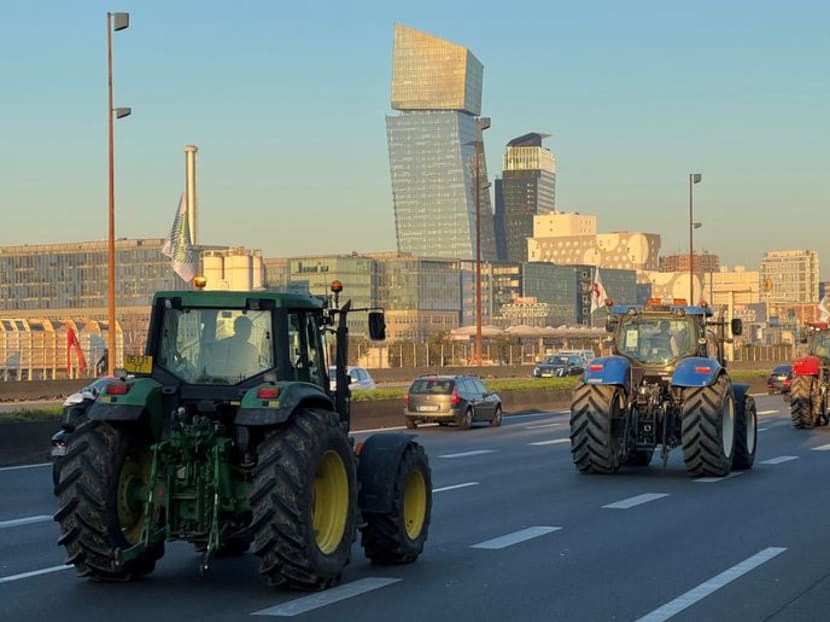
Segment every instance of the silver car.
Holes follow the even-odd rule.
[[[372,390],[376,388],[376,384],[370,373],[364,367],[348,366],[347,373],[351,379],[349,387],[352,391],[357,390]],[[328,372],[330,387],[330,391],[334,392],[336,388],[336,367],[330,366]]]

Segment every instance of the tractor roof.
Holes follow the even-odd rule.
[[[278,308],[322,309],[325,302],[320,298],[306,294],[284,293],[265,291],[253,291],[180,290],[174,291],[159,291],[154,295],[153,304],[157,304],[160,299],[180,299],[182,307],[191,307],[242,308],[256,306],[247,303],[254,300],[273,301],[273,305]]]
[[[709,317],[713,315],[711,307],[705,306],[698,306],[667,304],[647,304],[645,305],[614,305],[611,312],[615,315],[625,315],[631,313],[642,313],[658,315],[665,314],[683,314],[687,315]]]

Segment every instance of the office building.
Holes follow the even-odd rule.
[[[498,258],[511,262],[524,262],[528,260],[528,239],[534,236],[533,219],[536,215],[555,213],[555,193],[556,165],[553,153],[542,145],[542,140],[550,135],[538,133],[529,133],[509,141],[504,155],[502,180],[497,180],[495,220],[497,247],[503,244],[503,254]]]
[[[792,303],[810,303],[819,301],[819,260],[817,251],[805,250],[766,251],[761,261],[760,274],[761,292],[762,300],[767,301],[771,307],[777,304]]]
[[[493,219],[482,138],[482,128],[489,127],[489,119],[480,119],[483,66],[467,48],[396,23],[394,30],[391,107],[399,114],[387,116],[386,123],[398,252],[416,256],[458,259],[475,259],[477,229],[481,232],[480,253],[483,260],[494,260],[496,255]]]

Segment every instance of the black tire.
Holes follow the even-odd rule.
[[[473,408],[468,406],[464,412],[461,415],[458,422],[458,425],[461,429],[468,430],[473,426],[474,418]]]
[[[53,488],[57,488],[57,486],[60,480],[60,473],[62,465],[63,457],[54,457],[52,464],[52,474]]]
[[[70,440],[61,468],[61,478],[54,490],[60,505],[53,518],[60,524],[62,534],[57,543],[66,548],[68,556],[65,563],[74,565],[78,575],[101,581],[128,581],[152,572],[156,561],[164,554],[163,544],[157,544],[134,559],[119,564],[115,552],[131,547],[140,541],[145,520],[143,502],[127,492],[148,485],[152,460],[148,442],[139,435],[135,427],[114,427],[105,422],[89,421],[77,429]]]
[[[405,416],[405,424],[407,429],[411,429],[412,430],[417,429],[418,425],[417,421],[407,416],[406,418]]]
[[[490,425],[494,427],[500,427],[502,424],[503,415],[501,405],[497,406],[493,417],[490,422]]]
[[[681,439],[687,472],[693,477],[708,476],[722,477],[730,473],[735,449],[735,406],[731,383],[725,375],[720,375],[714,384],[709,386],[688,388],[684,390],[681,418]]]
[[[735,451],[732,468],[738,470],[744,470],[751,469],[754,463],[757,443],[757,411],[754,398],[746,394],[742,403],[736,403]]]
[[[349,561],[351,546],[356,536],[357,494],[355,459],[348,439],[335,413],[316,409],[301,409],[282,427],[267,434],[257,449],[258,463],[252,474],[251,506],[253,514],[251,532],[254,538],[254,552],[261,560],[260,571],[271,585],[304,590],[320,590],[337,583]]]
[[[813,376],[797,375],[793,377],[790,393],[791,397],[790,401],[791,419],[793,427],[800,429],[811,429],[814,425],[813,412],[814,406],[813,401],[815,392],[814,387],[816,380]]]
[[[583,473],[601,473],[608,474],[617,472],[622,464],[622,441],[614,436],[614,420],[620,421],[624,416],[624,394],[622,388],[616,385],[603,385],[579,384],[574,390],[570,420],[570,434],[572,458],[578,470]]]
[[[391,512],[385,514],[373,513],[363,513],[364,525],[361,529],[361,542],[367,558],[378,564],[402,564],[414,562],[422,552],[426,540],[431,519],[432,497],[431,471],[425,451],[420,444],[410,442],[405,449],[398,466],[394,486]]]
[[[644,467],[649,466],[653,458],[654,450],[631,450],[625,459],[623,464],[627,466]]]

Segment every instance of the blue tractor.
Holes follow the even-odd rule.
[[[623,466],[649,466],[658,445],[664,467],[672,448],[682,446],[686,471],[693,477],[707,476],[723,477],[733,469],[750,469],[754,463],[757,435],[757,415],[754,400],[748,393],[749,385],[732,383],[727,373],[724,352],[727,324],[721,313],[716,320],[709,306],[690,306],[682,299],[663,300],[651,299],[644,305],[609,305],[608,330],[613,333],[613,354],[591,360],[573,394],[570,419],[571,454],[577,469],[583,473],[615,473]],[[729,326],[733,336],[741,335],[741,320],[733,319]]]

